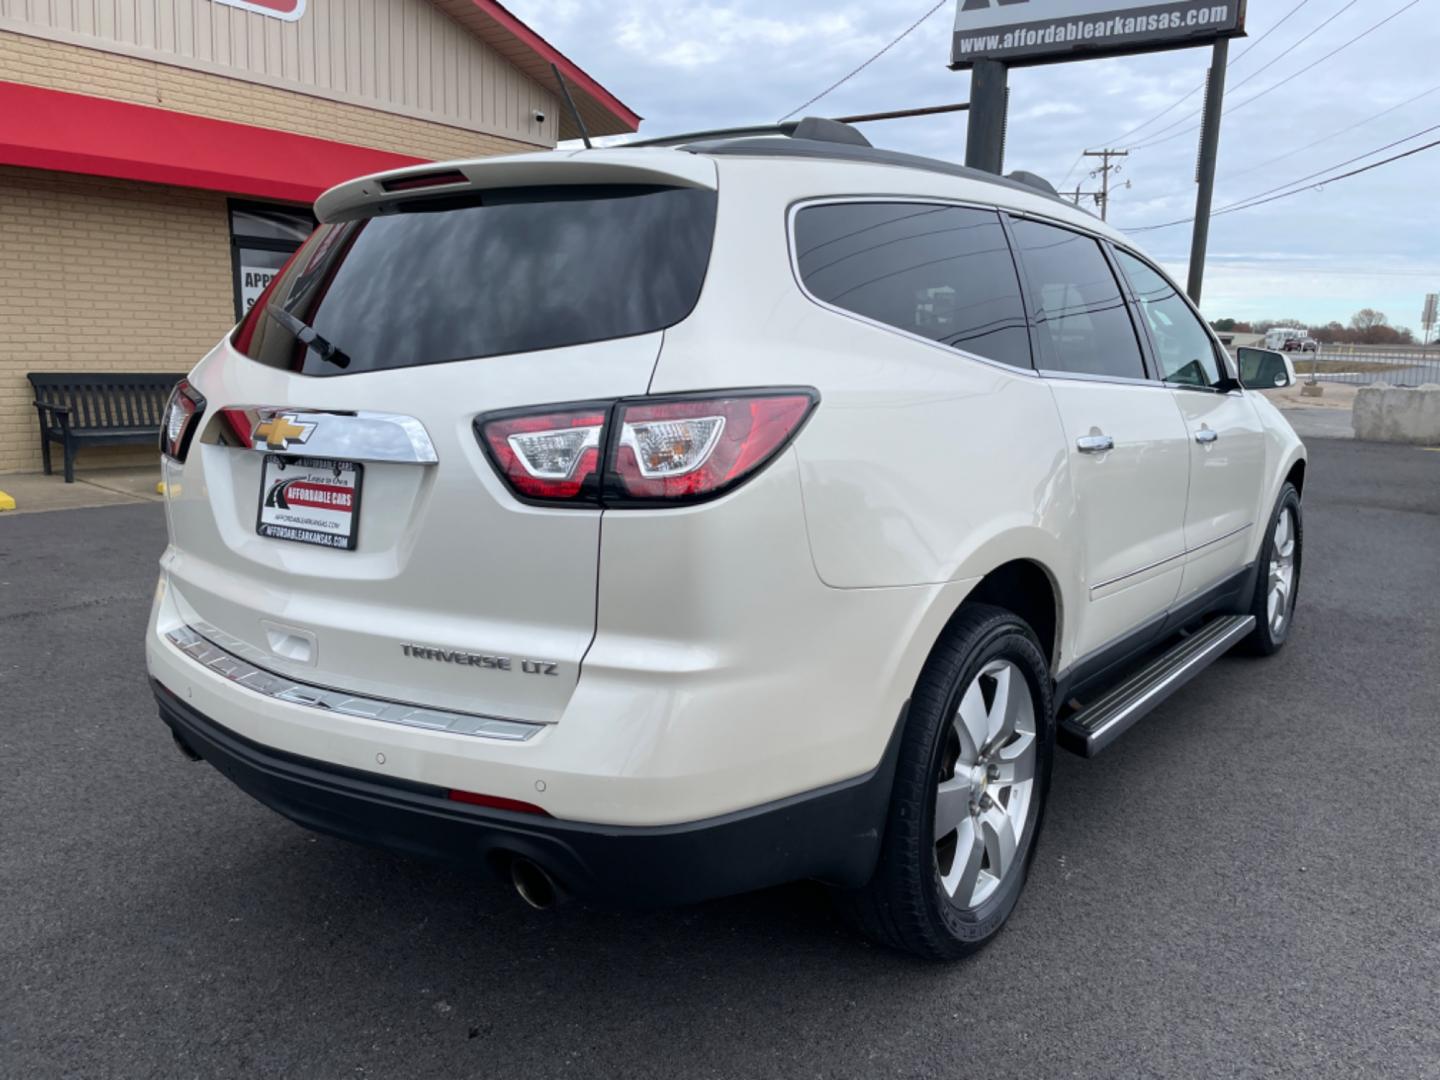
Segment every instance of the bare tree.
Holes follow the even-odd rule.
[[[1388,317],[1382,312],[1369,308],[1364,308],[1353,315],[1349,323],[1352,329],[1363,334],[1377,327],[1388,326]]]

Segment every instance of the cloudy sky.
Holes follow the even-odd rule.
[[[669,0],[507,0],[510,7],[644,117],[643,134],[776,120],[847,73],[925,13],[933,0]],[[1249,0],[1248,38],[1232,42],[1227,115],[1222,132],[1216,208],[1285,184],[1440,124],[1440,0]],[[1440,289],[1440,146],[1371,172],[1264,206],[1215,218],[1203,306],[1209,317],[1345,320],[1360,307],[1375,307],[1417,330],[1424,293]],[[1006,169],[1029,168],[1060,186],[1093,185],[1076,155],[1103,146],[1136,148],[1119,180],[1132,184],[1113,197],[1110,220],[1125,229],[1192,216],[1198,112],[1210,50],[1201,48],[1145,56],[1013,70]],[[810,114],[835,116],[966,100],[970,76],[946,69],[956,4],[950,0],[895,47],[810,109]],[[965,118],[960,114],[869,125],[867,135],[878,145],[963,161]],[[1138,240],[1184,282],[1191,228],[1187,225],[1135,234]],[[1440,138],[1439,130],[1351,164],[1348,169]],[[1396,11],[1395,18],[1327,60],[1325,55]],[[1134,134],[1128,132],[1194,91],[1182,104]]]

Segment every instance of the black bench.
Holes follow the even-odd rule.
[[[26,375],[34,391],[39,423],[44,473],[52,473],[50,442],[57,442],[63,445],[65,483],[74,481],[74,460],[80,446],[157,443],[165,407],[174,385],[183,377],[180,373],[31,373]]]

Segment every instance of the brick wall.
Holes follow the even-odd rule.
[[[40,469],[41,461],[27,372],[43,370],[188,371],[235,321],[225,194],[0,166],[0,473]],[[0,79],[252,124],[433,159],[480,156],[535,149],[531,146],[457,128],[151,62],[0,31]],[[145,449],[97,448],[81,452],[80,470],[154,460],[154,453]]]
[[[52,370],[187,371],[235,322],[226,199],[217,193],[0,166],[0,472],[38,470],[41,466],[35,415],[26,372]],[[125,448],[98,448],[81,452],[80,469],[154,459],[154,451]]]
[[[460,158],[533,150],[540,147],[458,128],[141,59],[0,31],[0,79],[260,126],[431,159]]]

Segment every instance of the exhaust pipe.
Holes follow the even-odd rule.
[[[511,880],[519,896],[530,906],[538,910],[546,910],[554,906],[560,898],[560,893],[554,881],[545,870],[530,860],[522,857],[516,857],[510,864]]]

